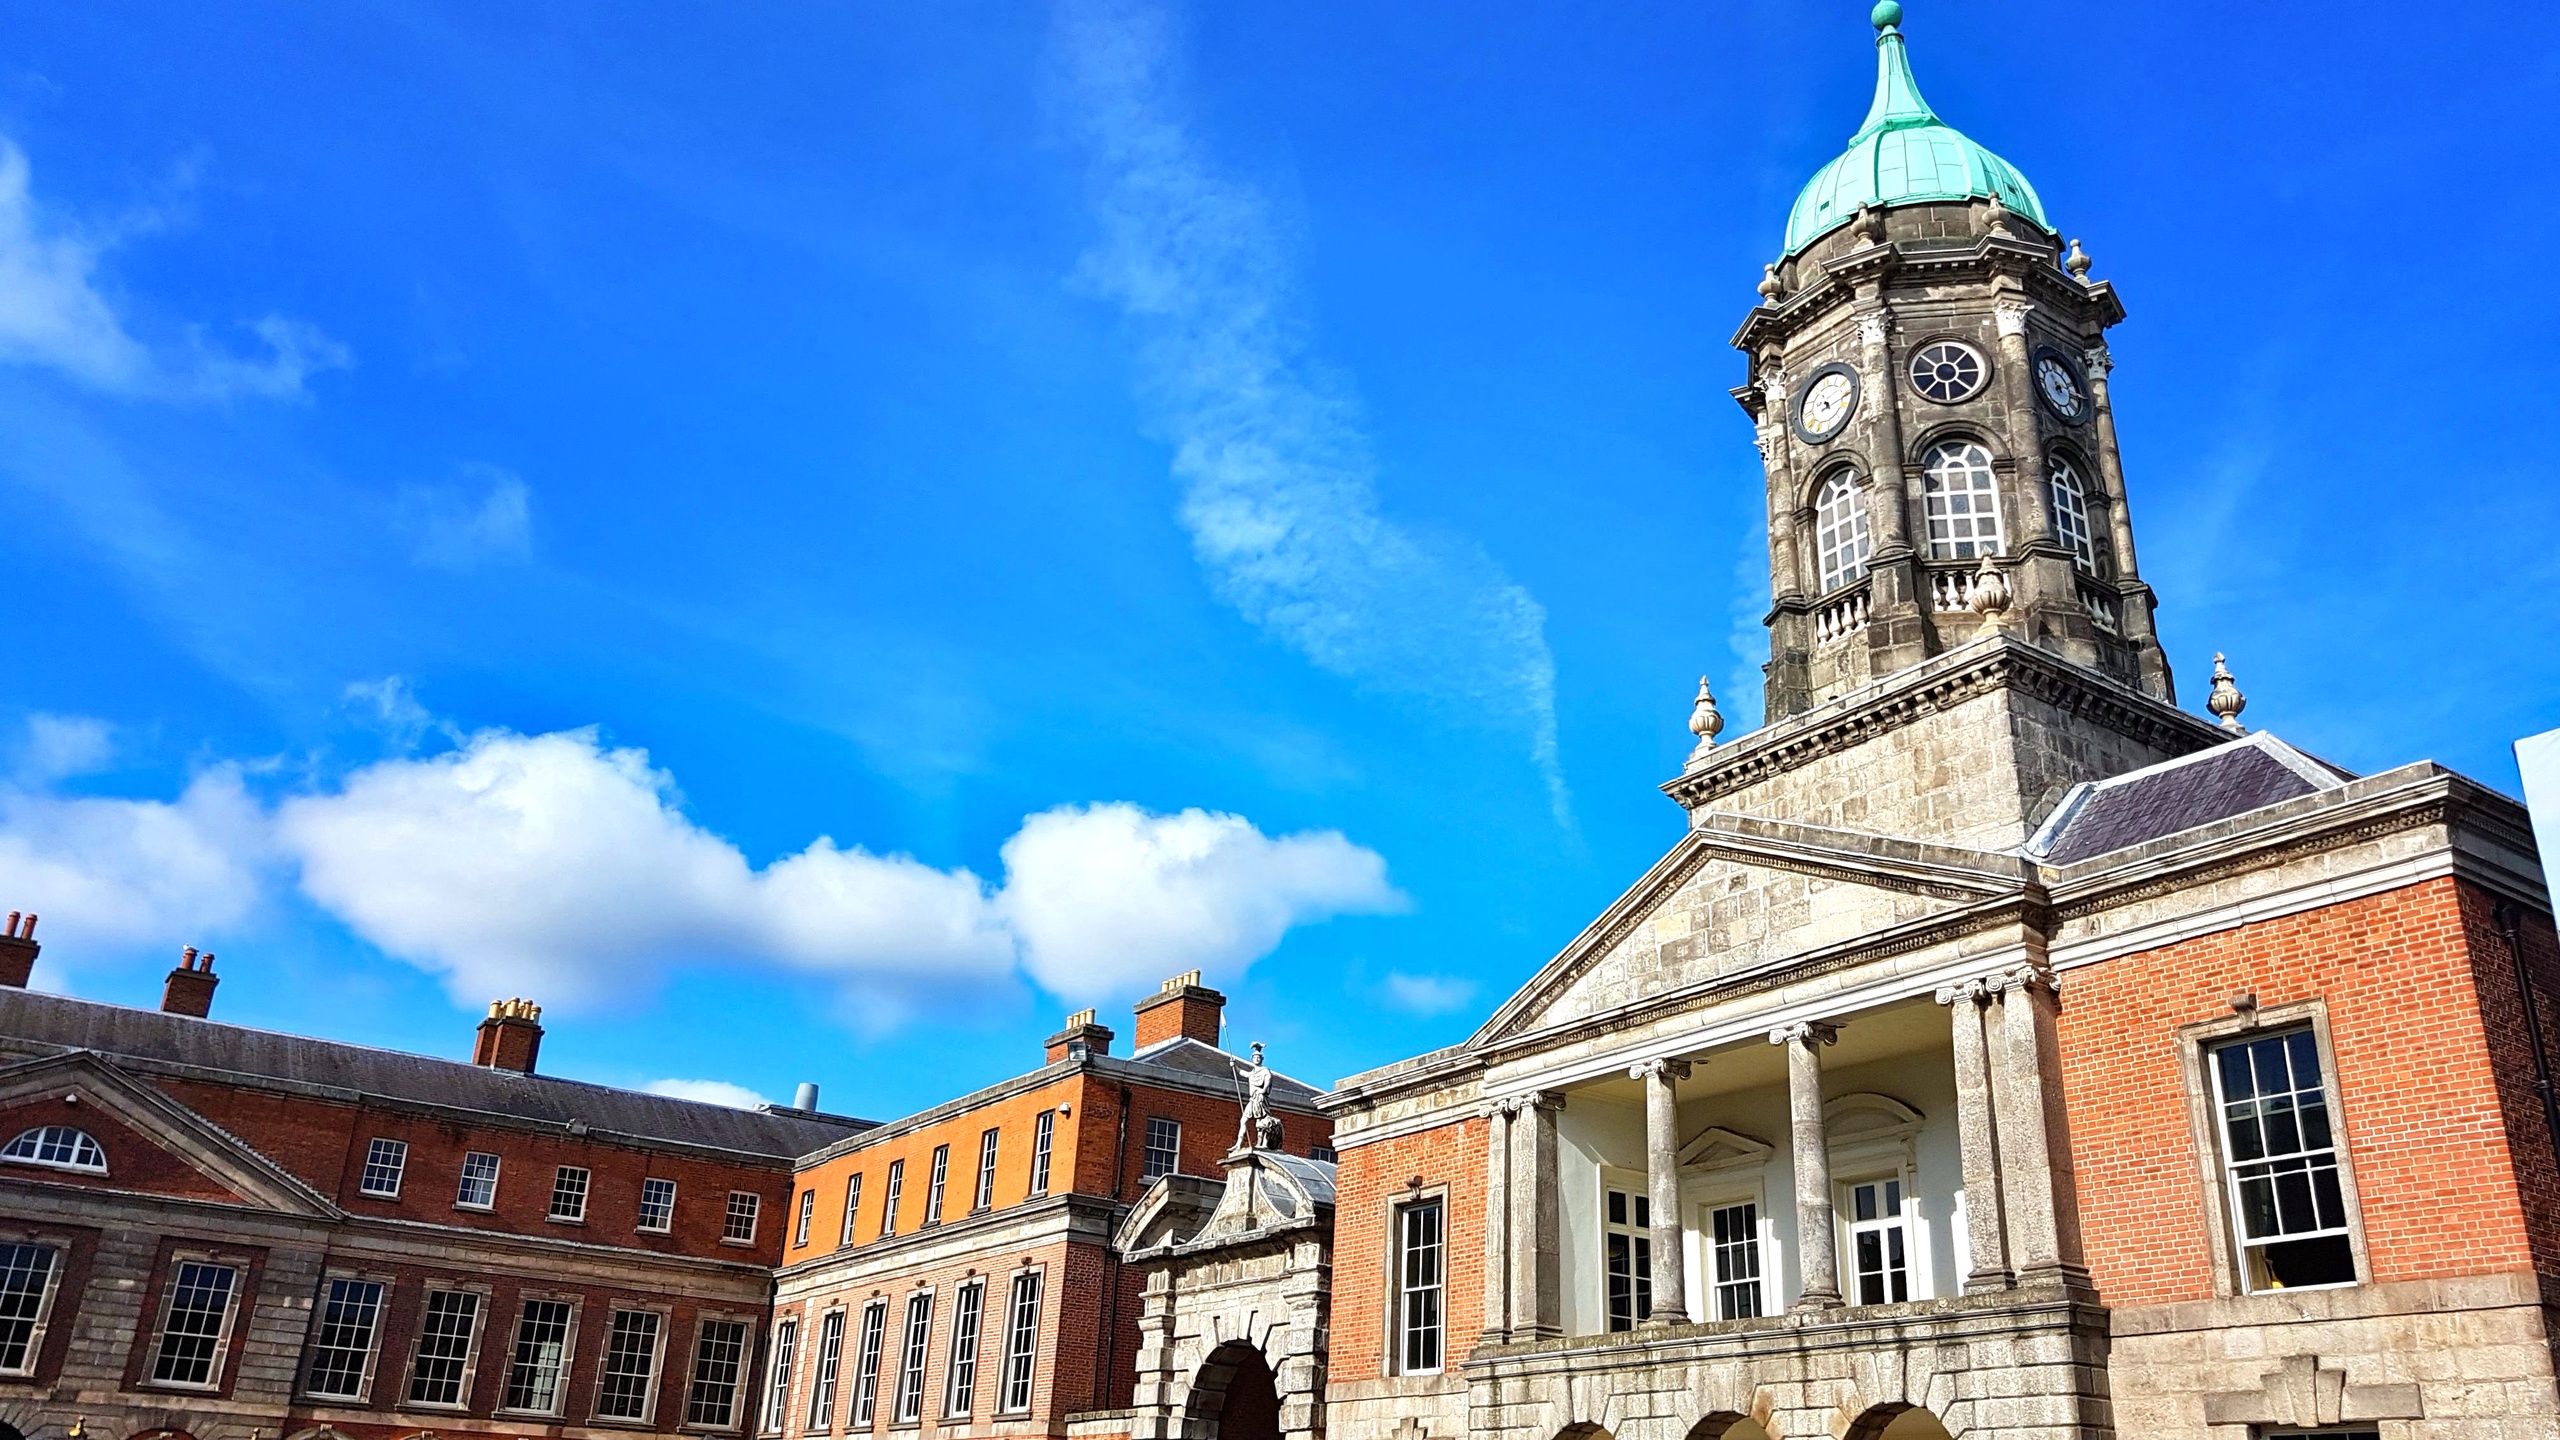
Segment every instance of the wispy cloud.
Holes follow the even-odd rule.
[[[520,476],[495,466],[468,464],[454,483],[406,487],[399,500],[399,520],[413,541],[418,562],[431,568],[460,571],[530,560],[533,546],[530,491]]]
[[[16,143],[0,137],[0,360],[51,368],[99,391],[163,399],[298,398],[312,374],[352,363],[347,349],[306,323],[271,314],[247,323],[260,348],[244,354],[217,343],[200,327],[191,327],[174,341],[156,348],[137,338],[95,278],[101,259],[131,229],[88,232],[47,212],[33,194],[31,164]]]
[[[668,1078],[648,1082],[644,1088],[650,1094],[750,1110],[767,1103],[764,1097],[746,1087],[722,1080]]]
[[[1173,446],[1183,522],[1219,594],[1249,619],[1321,667],[1366,686],[1419,699],[1448,715],[1518,733],[1546,783],[1559,823],[1571,823],[1556,734],[1554,669],[1539,602],[1474,541],[1397,522],[1382,512],[1371,448],[1350,389],[1311,358],[1293,307],[1293,263],[1264,193],[1221,172],[1190,130],[1176,97],[1173,17],[1152,0],[1061,0],[1057,30],[1067,111],[1092,159],[1092,201],[1102,237],[1080,264],[1080,281],[1119,305],[1140,337],[1145,393],[1154,424]]]
[[[1466,1005],[1477,991],[1474,982],[1455,977],[1391,972],[1385,977],[1384,988],[1388,1002],[1397,1008],[1419,1015],[1434,1015],[1454,1011]]]

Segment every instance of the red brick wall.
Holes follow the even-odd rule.
[[[910,1133],[871,1144],[800,1172],[796,1187],[817,1192],[808,1245],[791,1244],[784,1259],[791,1264],[840,1247],[846,1182],[857,1172],[864,1176],[854,1245],[877,1241],[891,1162],[905,1160],[897,1234],[913,1234],[925,1223],[933,1149],[948,1143],[950,1154],[942,1219],[955,1221],[969,1214],[974,1199],[982,1134],[991,1127],[1000,1132],[992,1209],[1017,1205],[1028,1199],[1036,1115],[1064,1103],[1073,1111],[1054,1120],[1048,1195],[1066,1194],[1079,1172],[1080,1145],[1088,1142],[1089,1127],[1082,1121],[1089,1082],[1073,1076],[987,1104]],[[797,1195],[790,1202],[796,1220]]]
[[[1330,1342],[1330,1374],[1340,1380],[1372,1379],[1382,1376],[1387,1322],[1387,1230],[1390,1206],[1419,1176],[1423,1188],[1447,1187],[1447,1366],[1452,1368],[1472,1350],[1484,1327],[1485,1178],[1490,1121],[1470,1118],[1433,1129],[1355,1147],[1342,1154],[1337,1178]]]
[[[2499,1097],[2537,1267],[2545,1274],[2560,1274],[2560,1163],[2555,1163],[2555,1142],[2541,1098],[2533,1089],[2535,1070],[2517,984],[2514,958],[2496,921],[2496,898],[2472,886],[2461,887],[2462,917],[2484,1029],[2492,1053]],[[2549,916],[2518,909],[2518,938],[2524,953],[2546,1049],[2560,1043],[2560,948]]]
[[[1134,1084],[1129,1087],[1126,1147],[1116,1188],[1111,1176],[1111,1158],[1118,1145],[1119,1086],[1098,1080],[1092,1087],[1084,1145],[1085,1162],[1078,1169],[1079,1190],[1133,1201],[1143,1193],[1147,1119],[1157,1117],[1174,1120],[1181,1126],[1179,1173],[1213,1178],[1223,1174],[1219,1162],[1234,1147],[1239,1113],[1238,1100]],[[1330,1145],[1331,1124],[1320,1117],[1280,1112],[1285,1152],[1308,1156],[1317,1145]]]
[[[2230,998],[2253,991],[2262,1006],[2325,1001],[2341,1093],[2335,1098],[2353,1166],[2374,1278],[2385,1281],[2522,1269],[2532,1264],[2506,1128],[2514,1123],[2513,1085],[2495,1075],[2477,978],[2475,900],[2441,880],[2203,937],[2071,971],[2065,976],[2060,1020],[2064,1086],[2091,1269],[2105,1297],[2116,1305],[2208,1298],[2214,1292],[2202,1174],[2195,1152],[2177,1034],[2181,1027],[2231,1015]],[[2512,1072],[2520,1046],[2503,1038],[2497,1063]],[[2495,1004],[2495,978],[2480,980]]]

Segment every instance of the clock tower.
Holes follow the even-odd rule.
[[[1921,97],[1909,63],[1897,0],[1875,6],[1879,74],[1872,108],[1844,152],[1819,171],[1793,204],[1783,248],[1734,344],[1749,357],[1749,382],[1733,393],[1754,419],[1766,473],[1772,592],[1766,714],[1775,723],[1999,630],[2163,702],[2175,697],[2153,624],[2154,595],[2139,577],[2109,397],[2104,332],[2125,314],[2110,283],[2089,279],[2090,260],[2053,229],[2034,190],[2015,168],[1946,125]]]

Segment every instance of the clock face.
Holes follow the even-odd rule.
[[[1798,419],[1800,428],[1815,439],[1828,438],[1844,425],[1854,408],[1857,398],[1857,386],[1853,375],[1845,370],[1830,370],[1816,377],[1806,389],[1799,407]]]
[[[2087,400],[2076,375],[2059,357],[2047,354],[2038,358],[2035,368],[2037,384],[2045,400],[2058,414],[2075,421],[2082,417],[2087,407]]]

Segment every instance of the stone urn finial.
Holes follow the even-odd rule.
[[[2080,239],[2074,238],[2069,241],[2069,252],[2064,262],[2067,269],[2078,280],[2086,284],[2092,265],[2091,258],[2082,250]]]
[[[1995,557],[1986,551],[1974,576],[1967,606],[1991,628],[1997,629],[2005,626],[2014,594],[2004,572],[1995,564]]]
[[[1702,675],[1688,727],[1698,738],[1698,743],[1687,758],[1686,768],[1695,768],[1708,758],[1725,723],[1712,697],[1708,678]]]
[[[1777,304],[1783,292],[1783,283],[1778,273],[1778,266],[1774,263],[1764,264],[1764,277],[1757,287],[1757,291],[1761,296],[1764,304],[1771,305]]]
[[[2205,707],[2217,716],[2220,727],[2235,734],[2247,733],[2238,718],[2247,703],[2226,663],[2224,654],[2217,652],[2213,658],[2212,686]]]

